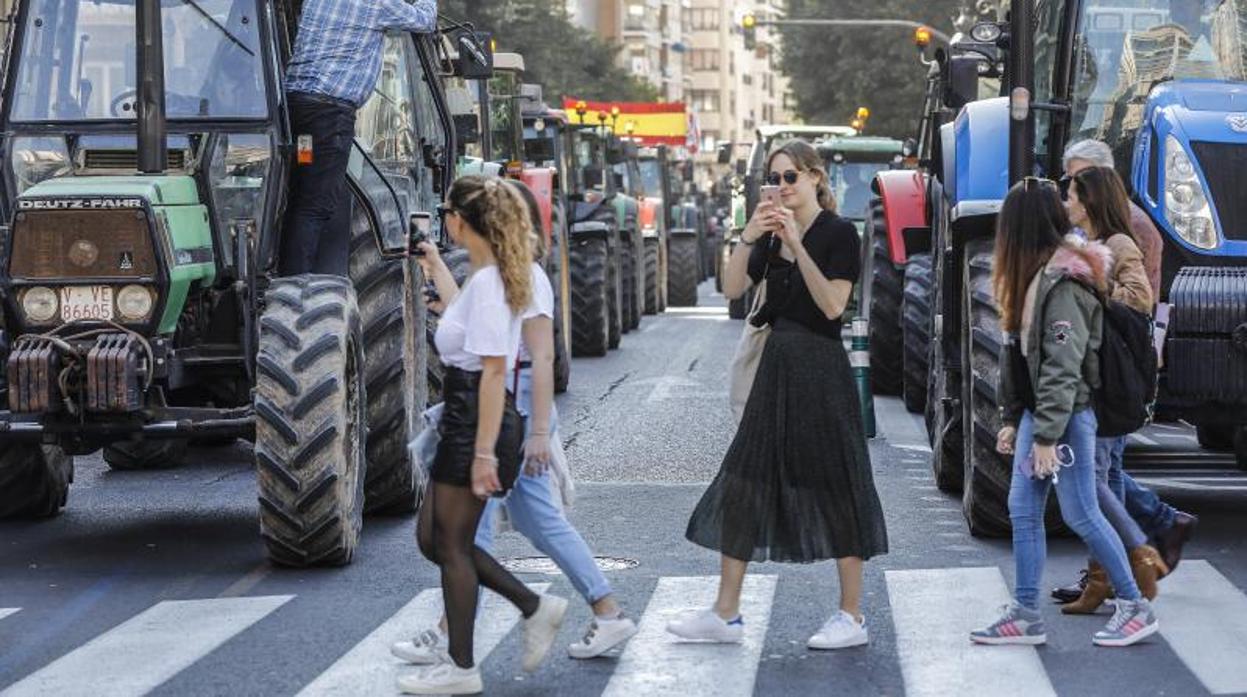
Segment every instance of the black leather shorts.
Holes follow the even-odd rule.
[[[439,483],[466,487],[471,485],[471,467],[475,454],[475,445],[479,412],[479,390],[481,374],[446,366],[443,381],[444,408],[439,427],[440,441],[431,471],[432,480]],[[523,418],[516,409],[514,396],[507,391],[501,428],[495,449],[499,467],[498,474],[503,490],[496,495],[501,495],[510,490],[519,475],[525,427]]]

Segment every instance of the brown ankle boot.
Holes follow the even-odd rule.
[[[1080,597],[1076,600],[1061,607],[1062,614],[1094,614],[1110,595],[1111,589],[1105,569],[1097,562],[1091,561],[1089,565],[1086,584]]]
[[[1142,545],[1129,551],[1129,558],[1133,575],[1142,595],[1149,600],[1154,600],[1158,593],[1157,581],[1169,573],[1169,569],[1155,548],[1149,545]]]

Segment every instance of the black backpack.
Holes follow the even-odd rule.
[[[1153,342],[1152,322],[1149,316],[1122,303],[1101,297],[1097,292],[1103,306],[1103,339],[1099,350],[1100,386],[1094,395],[1094,405],[1098,424],[1097,435],[1101,437],[1126,436],[1139,430],[1150,421],[1152,405],[1156,397],[1158,372],[1158,361]]]

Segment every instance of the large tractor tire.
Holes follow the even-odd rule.
[[[43,446],[35,444],[9,444],[0,450],[0,519],[17,518],[46,518],[58,515],[66,504],[69,486],[73,479],[73,459],[57,446]]]
[[[1241,469],[1247,470],[1247,427],[1228,424],[1211,425],[1207,424],[1201,424],[1196,427],[1197,440],[1201,448],[1217,452],[1227,452],[1235,455],[1237,465]]]
[[[671,304],[680,307],[695,307],[698,301],[698,240],[696,236],[688,235],[677,235],[669,238],[669,265],[668,282]]]
[[[620,346],[623,333],[624,319],[625,277],[623,271],[623,253],[621,241],[617,239],[611,252],[608,264],[608,283],[607,287],[609,314],[609,325],[608,346],[612,351]]]
[[[595,357],[605,356],[608,352],[611,324],[610,299],[611,292],[608,269],[610,262],[606,239],[582,239],[573,241],[570,250],[572,318],[572,347],[574,356]]]
[[[638,260],[631,240],[625,242],[622,252],[623,280],[623,298],[622,329],[623,333],[628,333],[639,327],[642,310],[642,304],[639,285],[641,281]]]
[[[655,315],[659,313],[659,302],[660,290],[658,273],[659,269],[659,248],[660,240],[656,238],[645,238],[644,243],[644,258],[645,296],[644,313],[648,315]]]
[[[569,389],[571,373],[571,353],[570,280],[568,276],[570,272],[570,265],[568,259],[567,238],[564,232],[564,215],[561,203],[555,201],[552,210],[553,243],[549,251],[548,275],[555,294],[555,317],[554,322],[555,342],[554,377],[556,393],[564,393]]]
[[[119,441],[104,447],[103,458],[111,469],[121,471],[135,471],[169,469],[179,466],[185,458],[189,443],[184,439],[169,439],[163,440]]]
[[[425,277],[415,260],[389,260],[381,258],[370,223],[361,206],[353,206],[351,227],[352,232],[349,271],[356,295],[363,330],[365,391],[367,398],[367,428],[365,494],[365,512],[406,513],[414,511],[420,503],[425,485],[423,472],[412,459],[407,444],[418,435],[419,419],[428,402],[427,366],[429,349],[426,337],[407,328],[427,326],[427,312],[422,292]]]
[[[928,351],[931,335],[931,323],[932,259],[930,254],[918,254],[910,256],[906,266],[904,292],[902,303],[903,364],[903,400],[908,411],[918,414],[923,413],[926,407],[928,384]]]
[[[367,404],[363,326],[351,281],[337,276],[303,275],[275,280],[266,293],[266,308],[261,318],[255,407],[257,416],[255,449],[258,479],[261,533],[273,562],[286,566],[343,565],[351,561],[360,537],[364,505],[367,433]]]
[[[901,394],[902,382],[902,341],[900,317],[903,292],[903,269],[894,265],[889,257],[886,237],[876,235],[873,240],[870,279],[869,331],[872,389],[875,394],[896,395]]]

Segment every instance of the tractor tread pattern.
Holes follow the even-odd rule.
[[[913,413],[923,413],[926,406],[928,374],[928,346],[931,335],[932,316],[931,312],[932,270],[932,259],[930,254],[916,254],[909,257],[905,272],[904,293],[902,301],[903,367],[903,398],[907,410]]]
[[[0,450],[0,519],[21,518],[48,518],[58,515],[66,504],[69,485],[73,478],[73,459],[57,446],[13,443]]]
[[[609,347],[609,306],[608,271],[607,266],[609,262],[607,241],[598,239],[575,240],[570,247],[572,319],[572,343],[574,356],[602,357],[606,355]]]
[[[903,271],[893,264],[889,256],[886,237],[875,234],[872,245],[871,295],[869,313],[869,336],[872,388],[875,394],[899,395],[902,389],[902,341],[900,316],[903,290]]]
[[[699,242],[696,236],[681,235],[670,238],[668,247],[669,251],[668,264],[668,289],[670,305],[680,307],[695,307],[698,303],[698,273],[699,255],[698,248]]]

